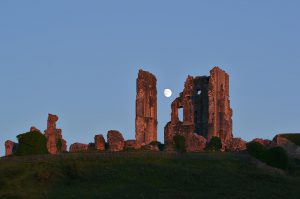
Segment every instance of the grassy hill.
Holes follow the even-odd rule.
[[[283,136],[289,140],[294,143],[298,146],[300,146],[300,134],[299,133],[296,133],[292,134],[281,134],[281,136]]]
[[[136,153],[122,152],[112,154],[104,153],[66,154],[54,156],[53,155],[0,158],[0,198],[28,198],[32,199],[39,198],[78,198],[82,199],[93,198],[205,198],[213,199],[218,198],[226,198],[235,199],[239,198],[248,199],[270,198],[274,199],[278,198],[300,199],[300,162],[295,163],[295,172],[291,174],[280,174],[258,168],[250,162],[250,157],[246,154],[218,153],[178,154],[152,153]]]

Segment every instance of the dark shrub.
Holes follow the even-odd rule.
[[[105,150],[108,150],[109,148],[109,143],[107,142],[105,142]]]
[[[159,144],[161,142],[157,141],[153,141],[148,144],[150,145],[154,145],[154,146]]]
[[[162,151],[164,150],[164,144],[160,143],[162,142],[157,141],[153,141],[149,143],[151,144],[149,145],[158,146],[159,150]]]
[[[95,143],[89,143],[88,146],[88,150],[86,151],[91,152],[96,152],[97,151],[95,145]]]
[[[287,169],[289,165],[289,159],[287,154],[285,150],[281,147],[275,147],[270,149],[266,149],[266,147],[260,143],[256,142],[251,142],[247,144],[247,150],[250,155],[269,165],[270,166],[282,169]]]
[[[279,168],[282,169],[287,169],[288,167],[289,159],[286,151],[281,147],[275,147],[270,149],[269,149],[263,152],[261,160],[267,164],[273,167]]]
[[[17,150],[16,154],[19,155],[24,155],[43,154],[48,154],[47,145],[47,140],[45,136],[41,133],[36,131],[34,132],[28,132],[17,136],[19,144]]]
[[[158,146],[159,150],[162,151],[165,149],[165,145],[161,143],[159,143]]]
[[[262,144],[258,142],[251,142],[247,144],[247,150],[250,155],[258,159],[261,159],[262,158],[262,154],[266,151],[266,147]]]
[[[299,134],[294,133],[296,134],[282,134],[282,136],[283,136],[292,142],[299,146],[300,146],[300,134],[298,133]]]
[[[174,147],[177,152],[181,152],[182,153],[186,151],[185,140],[185,138],[184,137],[180,135],[177,135],[173,137],[173,145]]]
[[[56,144],[58,152],[61,152],[62,144],[62,140],[60,139],[58,139]]]
[[[210,141],[207,146],[206,150],[211,151],[220,151],[222,147],[222,143],[220,138],[218,137],[214,137],[216,136],[212,137]]]

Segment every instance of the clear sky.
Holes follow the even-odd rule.
[[[106,134],[108,130],[113,129],[121,131],[126,139],[133,139],[135,135],[135,92],[138,69],[142,68],[155,74],[157,78],[158,100],[158,139],[163,142],[163,128],[170,119],[170,104],[182,90],[187,75],[209,75],[209,70],[214,66],[219,66],[230,74],[230,85],[231,105],[234,111],[233,124],[233,135],[249,141],[256,137],[271,138],[276,134],[282,132],[300,132],[300,77],[300,5],[299,1],[254,0],[186,1],[167,0],[149,1],[138,0],[102,1],[82,0],[20,1],[0,0],[0,141],[0,155],[4,155],[4,142],[8,139],[15,141],[18,134],[28,131],[31,125],[45,131],[48,113],[57,114],[60,118],[57,124],[68,144],[76,142],[88,143],[93,141],[95,134]],[[163,96],[163,88],[173,89],[173,95],[170,99]]]

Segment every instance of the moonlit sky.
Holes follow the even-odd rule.
[[[60,118],[56,126],[63,129],[63,136],[67,141],[69,147],[71,143],[78,142],[86,143],[93,142],[94,135],[101,133],[105,135],[108,130],[113,129],[121,131],[126,139],[133,139],[135,135],[135,85],[139,67],[151,72],[157,76],[158,104],[158,139],[163,142],[163,127],[170,119],[170,104],[182,90],[187,75],[209,75],[209,70],[214,66],[219,66],[230,74],[230,85],[231,105],[234,111],[233,124],[233,135],[248,140],[259,137],[271,139],[275,134],[282,132],[300,132],[300,22],[299,1],[253,1],[243,0],[211,1],[178,1],[174,0],[130,1],[90,1],[63,0],[41,1],[20,1],[1,0],[0,5],[0,87],[1,91],[0,104],[0,155],[4,155],[4,142],[8,139],[15,141],[18,134],[28,131],[31,125],[45,131],[48,113],[57,114]],[[164,88],[170,88],[173,92],[172,97],[166,98],[163,94]]]

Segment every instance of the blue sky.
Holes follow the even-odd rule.
[[[4,142],[8,139],[15,141],[18,134],[28,131],[31,125],[45,131],[48,113],[57,114],[60,118],[56,126],[63,129],[63,135],[69,145],[74,142],[91,143],[95,134],[106,134],[109,129],[116,129],[121,131],[126,139],[134,139],[135,103],[135,83],[139,67],[152,72],[157,76],[158,102],[158,139],[163,142],[163,127],[170,119],[170,104],[182,89],[187,75],[209,75],[209,70],[214,66],[219,66],[230,74],[230,85],[231,105],[234,111],[233,124],[233,135],[249,141],[256,137],[271,138],[276,134],[282,132],[300,132],[300,113],[299,109],[300,95],[300,23],[299,1],[250,1],[242,0],[214,1],[210,0],[204,1],[140,1],[90,1],[64,0],[42,1],[17,1],[1,0],[0,5],[0,126],[0,155],[4,155]],[[171,88],[174,94],[170,99],[163,96],[163,88]]]

